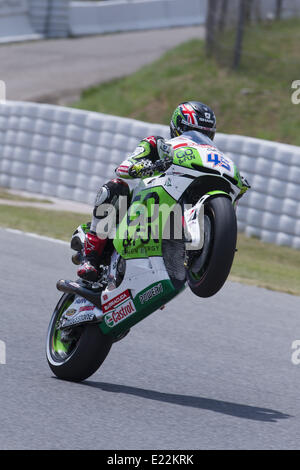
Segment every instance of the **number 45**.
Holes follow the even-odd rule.
[[[223,167],[229,171],[231,170],[230,164],[228,163],[224,157],[216,153],[214,154],[208,154],[207,157],[208,162],[213,163],[214,163],[214,168],[215,166],[219,166]]]

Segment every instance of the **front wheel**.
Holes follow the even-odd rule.
[[[59,321],[62,315],[69,306],[74,301],[74,295],[70,294],[64,294],[61,298],[56,307],[53,314],[48,328],[46,352],[48,363],[52,371],[58,378],[78,382],[84,380],[93,374],[101,365],[109,353],[113,340],[101,332],[98,324],[79,326],[66,333],[62,333],[58,328]]]
[[[204,227],[204,244],[202,250],[194,260],[192,265],[187,271],[187,282],[193,293],[200,297],[210,297],[217,293],[223,286],[230,272],[234,257],[236,247],[237,235],[237,224],[235,211],[231,201],[228,197],[220,196],[208,200],[205,204]]]

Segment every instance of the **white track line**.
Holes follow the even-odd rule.
[[[34,233],[21,231],[21,230],[6,228],[0,228],[3,230],[7,232],[21,235],[39,239],[56,243],[65,245],[69,245],[69,243],[65,241],[62,240],[49,237],[40,235]]]

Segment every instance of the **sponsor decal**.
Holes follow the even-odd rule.
[[[62,326],[69,326],[75,324],[81,323],[87,321],[91,321],[95,318],[93,313],[82,313],[78,315],[77,315],[73,318],[66,320],[66,323]]]
[[[111,314],[107,314],[105,317],[105,324],[106,322],[107,326],[112,327],[114,326],[114,320],[112,318]]]
[[[163,287],[161,283],[158,284],[149,289],[145,292],[143,294],[139,295],[139,299],[141,303],[142,304],[143,304],[149,301],[155,297],[163,293]]]
[[[95,309],[95,306],[82,306],[81,308],[80,306],[79,312],[86,311],[91,311]]]
[[[77,311],[76,309],[70,309],[66,311],[65,314],[65,315],[69,317],[74,315]]]
[[[114,309],[116,306],[125,301],[125,300],[130,298],[130,294],[128,289],[120,294],[102,305],[102,311],[105,313],[109,312],[109,311]]]
[[[77,288],[81,287],[80,286],[78,283],[74,282],[70,282],[69,284],[74,287]]]
[[[75,300],[75,304],[82,304],[87,302],[87,299],[83,298],[79,297],[81,298],[78,298]]]
[[[105,321],[108,327],[113,327],[115,326],[136,312],[135,306],[134,305],[131,299],[130,299],[126,301],[121,305],[121,306],[114,309],[113,312],[108,313],[105,317]]]

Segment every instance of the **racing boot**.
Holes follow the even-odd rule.
[[[96,282],[99,277],[99,269],[101,262],[101,256],[107,243],[107,239],[101,239],[94,233],[90,232],[86,235],[86,239],[84,247],[84,258],[83,262],[77,272],[78,276],[83,279],[89,281]]]

